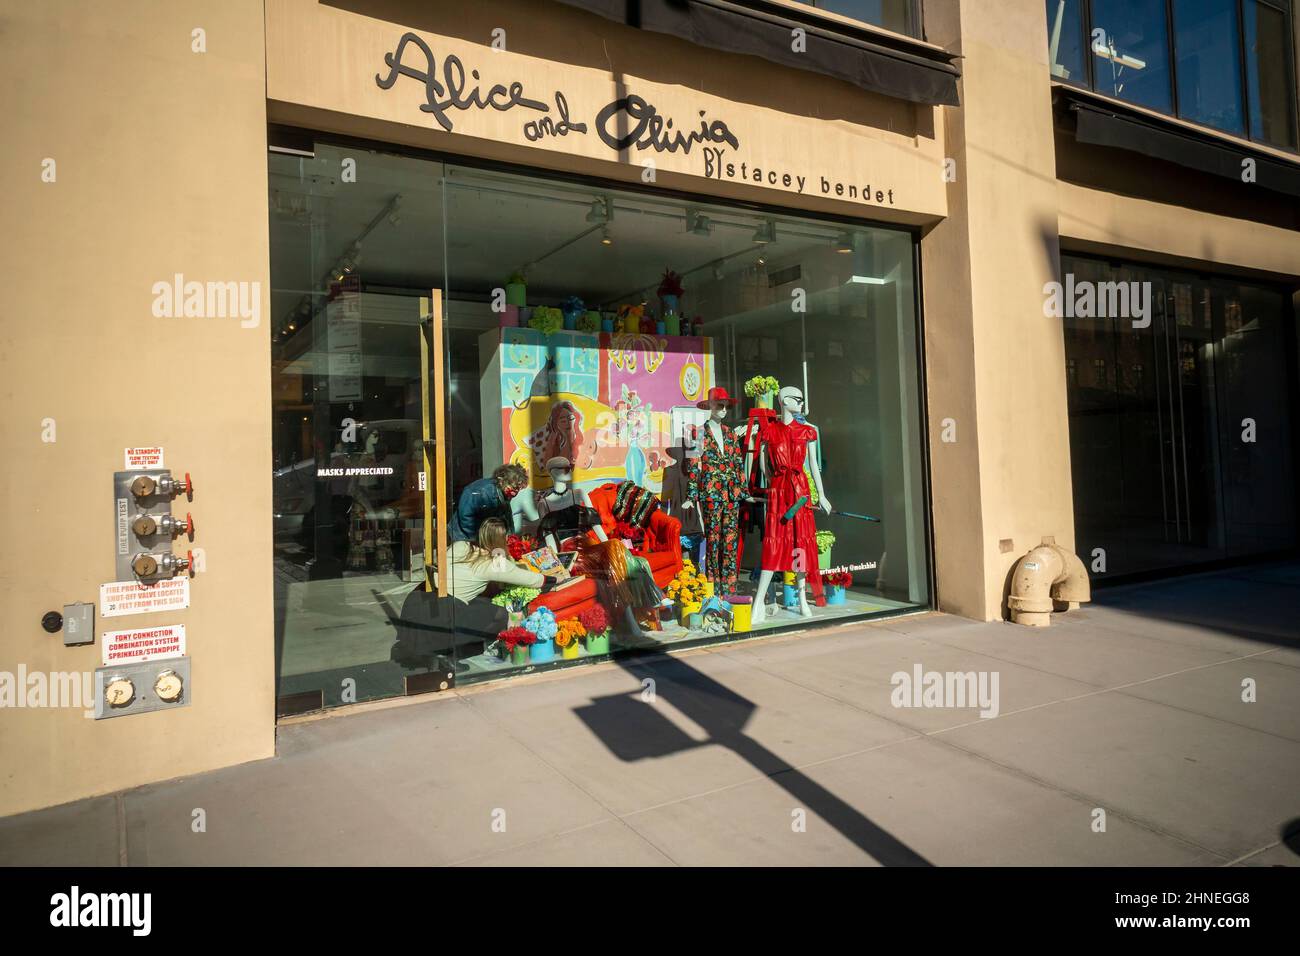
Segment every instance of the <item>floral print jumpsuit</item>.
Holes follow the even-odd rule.
[[[687,497],[700,508],[706,539],[704,575],[714,582],[720,593],[734,593],[737,582],[737,556],[739,548],[739,510],[742,497],[746,493],[740,440],[735,431],[721,425],[722,443],[720,447],[712,427],[707,423],[702,426],[702,451],[688,471]]]

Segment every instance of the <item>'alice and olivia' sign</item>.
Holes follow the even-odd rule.
[[[446,132],[454,132],[457,113],[492,110],[504,113],[522,109],[527,116],[521,132],[530,144],[548,139],[594,135],[612,151],[622,154],[626,150],[699,156],[705,178],[743,182],[808,194],[887,206],[896,206],[895,189],[868,182],[850,181],[804,171],[769,168],[739,157],[741,142],[723,119],[709,118],[705,110],[683,126],[638,95],[627,94],[601,107],[589,124],[572,116],[567,97],[557,89],[549,102],[528,95],[521,81],[487,84],[477,69],[467,70],[460,57],[450,54],[443,57],[441,71],[429,45],[417,33],[405,32],[393,51],[383,55],[388,75],[375,74],[375,81],[382,90],[390,90],[403,75],[423,85],[425,101],[419,106]]]

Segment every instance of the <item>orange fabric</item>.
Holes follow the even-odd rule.
[[[683,565],[680,539],[682,522],[665,514],[660,508],[651,515],[642,546],[635,553],[646,559],[656,584],[662,589],[677,575]],[[558,618],[575,616],[595,604],[597,595],[595,582],[589,580],[559,591],[540,595],[527,606],[530,612],[542,607],[549,607]],[[616,525],[612,510],[619,483],[610,482],[590,490],[588,494],[593,507],[599,514],[602,526],[607,535],[612,535]],[[594,532],[589,533],[595,541]]]

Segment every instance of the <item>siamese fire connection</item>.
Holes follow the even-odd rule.
[[[1045,627],[1050,625],[1050,616],[1056,602],[1069,606],[1069,602],[1085,603],[1090,601],[1090,584],[1086,568],[1077,555],[1055,544],[1045,541],[1020,558],[1013,570],[1008,604],[1013,622],[1028,626]]]

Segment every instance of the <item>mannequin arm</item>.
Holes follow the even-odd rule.
[[[832,507],[826,496],[819,464],[819,441],[809,442],[807,460],[816,491],[819,499],[819,507],[828,514],[832,511]]]

